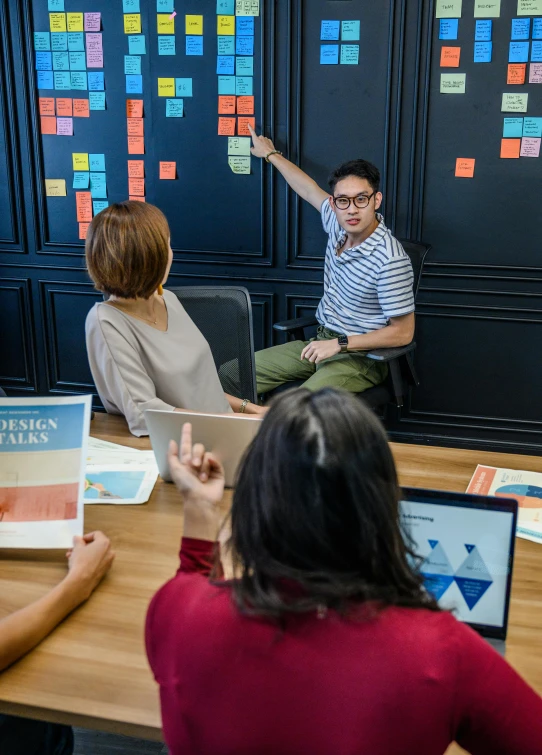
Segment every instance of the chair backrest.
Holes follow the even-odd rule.
[[[253,402],[257,401],[251,302],[248,290],[243,287],[219,286],[190,286],[167,288],[177,296],[187,313],[209,343],[222,386],[226,392],[239,398],[247,398]]]
[[[6,394],[4,390],[0,387],[0,397],[6,397]]]
[[[414,298],[416,299],[420,283],[425,258],[428,252],[431,248],[431,245],[406,239],[398,239],[411,261],[414,274],[414,282],[413,286],[414,294]]]

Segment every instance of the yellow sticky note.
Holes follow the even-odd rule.
[[[235,16],[222,16],[218,15],[217,18],[217,35],[235,35]]]
[[[228,156],[228,163],[233,173],[238,174],[250,174],[251,170],[250,157],[232,156]]]
[[[237,16],[259,16],[259,0],[236,0],[236,8],[235,12]]]
[[[542,0],[518,0],[518,8],[517,13],[519,16],[524,15],[542,15]]]
[[[175,17],[171,18],[170,14],[157,14],[157,34],[164,34],[173,35],[175,32]]]
[[[49,13],[50,25],[50,32],[67,32],[66,19],[66,13]]]
[[[175,78],[158,78],[158,95],[166,97],[175,97]]]
[[[203,15],[185,15],[185,33],[188,35],[203,35]]]
[[[84,32],[83,13],[67,13],[67,32]]]
[[[474,18],[499,18],[501,14],[501,0],[475,0],[474,9]]]
[[[72,153],[73,171],[89,171],[89,160],[88,153]]]
[[[67,196],[66,187],[66,181],[63,179],[45,179],[46,195],[49,196]]]
[[[125,34],[141,34],[141,18],[140,14],[124,14],[124,30]]]
[[[436,18],[460,18],[462,15],[462,0],[436,0]]]

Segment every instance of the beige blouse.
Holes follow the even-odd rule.
[[[108,413],[124,415],[133,434],[139,436],[148,434],[143,413],[147,409],[172,410],[179,408],[212,413],[223,413],[231,411],[220,383],[209,345],[173,293],[166,290],[163,294],[168,316],[168,329],[163,332],[142,321],[132,317],[105,303],[97,303],[89,313],[86,320],[86,345],[91,371],[100,397]]]

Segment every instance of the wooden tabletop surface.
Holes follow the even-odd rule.
[[[113,568],[91,599],[63,622],[40,646],[0,675],[0,711],[150,739],[162,740],[157,689],[146,661],[144,646],[144,619],[151,596],[177,569],[183,512],[175,488],[159,480],[148,504],[131,506],[95,505],[85,507],[85,532],[101,528],[111,539],[117,555]],[[542,694],[542,644],[539,640],[542,624],[542,546],[517,539],[507,651],[507,660]],[[464,491],[477,464],[542,471],[542,458],[525,456],[401,444],[392,445],[402,485]],[[40,597],[65,575],[65,555],[58,552],[12,552],[6,549],[0,555],[0,618]],[[130,435],[122,418],[97,413],[91,427],[92,436],[142,449],[150,449],[148,438],[138,439]],[[454,744],[447,755],[461,752]]]

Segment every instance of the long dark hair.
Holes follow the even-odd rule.
[[[355,604],[372,601],[377,606],[391,605],[438,609],[437,603],[423,588],[422,578],[408,562],[414,555],[406,543],[399,519],[399,490],[394,462],[384,429],[377,417],[359,399],[345,392],[327,388],[314,393],[302,388],[284,393],[274,402],[246,455],[238,476],[231,513],[231,550],[236,576],[230,583],[237,606],[243,614],[282,618],[289,614],[329,608],[344,611]]]

